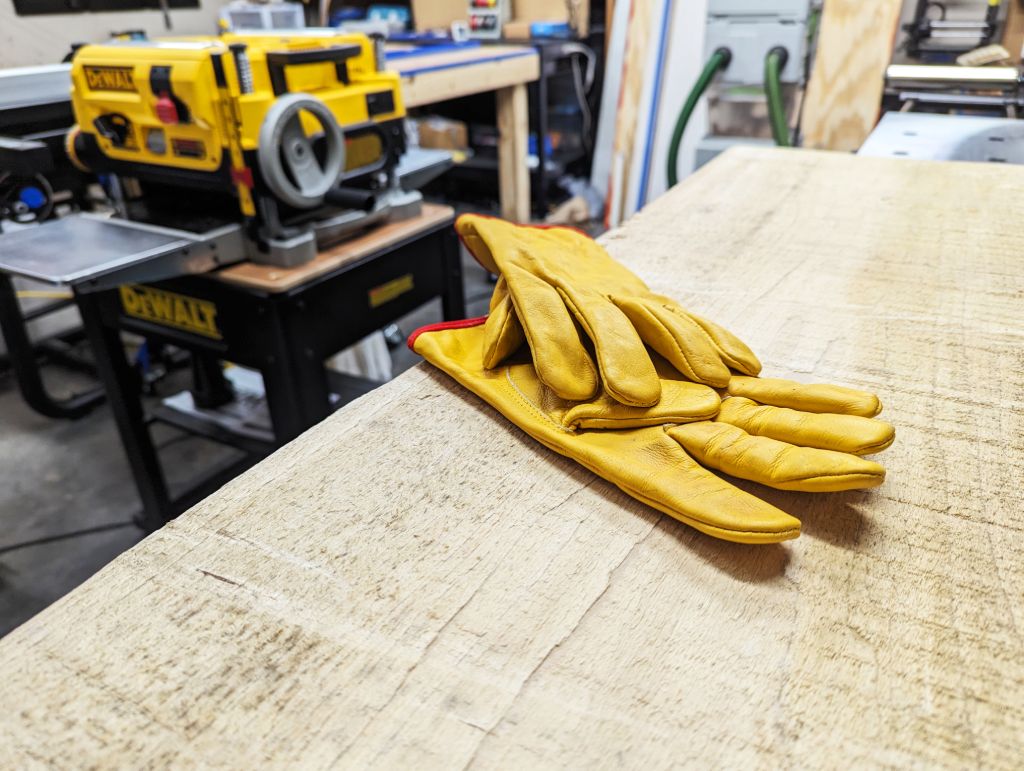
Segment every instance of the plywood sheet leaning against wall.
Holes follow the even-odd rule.
[[[604,195],[608,194],[613,161],[612,155],[615,136],[618,101],[621,84],[621,78],[631,7],[631,0],[619,0],[614,6],[614,16],[610,11],[606,11],[606,18],[610,20],[610,30],[608,36],[608,47],[600,110],[599,114],[591,175],[591,185]]]
[[[615,131],[613,144],[611,176],[609,183],[606,223],[610,226],[615,226],[633,210],[627,208],[626,197],[634,161],[642,157],[642,147],[637,147],[638,138],[642,141],[644,135],[636,133],[641,107],[645,100],[645,90],[651,87],[647,76],[649,59],[652,54],[651,45],[652,19],[663,3],[658,0],[633,0],[630,13],[617,107]]]
[[[641,206],[663,194],[668,187],[667,162],[671,140],[680,111],[705,62],[705,41],[708,0],[685,0],[685,2],[675,2],[671,10],[671,22],[668,35],[669,43],[663,62],[664,70],[663,84],[654,115],[655,125],[647,183],[647,194]],[[680,146],[678,171],[681,179],[693,172],[697,145],[707,133],[708,121],[706,98],[701,100],[691,117]]]
[[[1009,51],[1012,63],[1020,62],[1024,55],[1024,6],[1017,2],[1010,2],[1006,12],[1006,18],[1001,43]]]
[[[884,72],[890,61],[899,19],[901,0],[825,0],[816,56],[806,94],[802,120],[803,145],[809,148],[853,151],[859,148],[878,120],[884,84]]]
[[[616,101],[615,123],[612,142],[611,168],[606,198],[606,225],[614,227],[622,220],[622,205],[632,159],[638,109],[642,94],[650,16],[655,0],[631,0],[626,31],[625,45],[621,65],[620,83]]]

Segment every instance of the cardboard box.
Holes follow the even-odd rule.
[[[512,22],[506,22],[503,36],[524,39],[529,37],[529,23],[536,21],[568,21],[570,16],[567,1],[575,4],[578,21],[578,35],[585,36],[589,28],[589,0],[512,0]],[[468,21],[469,0],[411,0],[414,30],[425,31],[433,29],[448,29],[453,21]],[[524,34],[521,23],[526,23]],[[510,31],[509,25],[515,25]]]
[[[411,6],[414,29],[419,32],[435,29],[448,29],[453,21],[466,21],[468,17],[468,0],[411,0]]]
[[[436,116],[430,116],[417,121],[417,125],[420,147],[433,149],[462,150],[468,149],[468,130],[465,122]]]
[[[513,20],[506,23],[503,28],[503,35],[506,39],[515,40],[526,40],[530,38],[530,30],[532,22],[528,21]]]

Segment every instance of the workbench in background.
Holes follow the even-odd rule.
[[[527,163],[529,131],[529,116],[526,84],[538,79],[540,66],[538,53],[530,46],[499,45],[446,47],[437,50],[430,47],[389,46],[388,51],[388,68],[401,73],[404,105],[409,109],[465,96],[493,91],[496,98],[498,128],[499,195],[502,217],[519,222],[527,222],[530,218],[530,177]]]
[[[1006,213],[1024,205],[1020,172],[1005,166],[904,161],[802,151],[733,149],[602,240],[653,287],[739,334],[762,357],[766,375],[838,383],[879,393],[898,440],[883,456],[889,479],[876,490],[810,495],[740,484],[803,520],[803,536],[784,545],[752,546],[716,541],[639,503],[578,465],[543,448],[449,378],[424,364],[346,407],[115,561],[96,576],[0,642],[0,744],[11,767],[184,765],[421,768],[890,766],[1015,768],[1024,734],[1024,444],[1024,336],[1021,331],[1024,260]]]

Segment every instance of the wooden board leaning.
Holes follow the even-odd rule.
[[[815,60],[804,99],[802,119],[803,146],[811,148],[850,151],[858,149],[875,125],[880,114],[885,70],[890,62],[902,4],[901,0],[826,0],[823,10]]]

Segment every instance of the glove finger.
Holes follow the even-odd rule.
[[[704,421],[668,428],[669,435],[677,441],[700,463],[740,478],[751,480],[777,489],[810,492],[825,492],[868,488],[878,486],[885,480],[885,470],[881,465],[850,454],[815,448],[799,447],[763,436],[753,436],[730,424]]]
[[[805,384],[783,379],[734,376],[728,384],[728,393],[732,396],[742,396],[764,404],[816,413],[830,413],[873,417],[881,412],[882,405],[878,397],[872,393],[830,384]]]
[[[744,543],[772,543],[795,538],[801,533],[799,520],[761,499],[742,490],[699,465],[661,427],[626,431],[589,431],[578,435],[576,459],[633,497],[707,534],[729,541]]]
[[[510,266],[504,274],[515,311],[531,350],[538,378],[561,398],[570,401],[584,401],[592,398],[598,393],[600,385],[597,370],[584,346],[571,315],[558,291],[536,276],[515,266]]]
[[[612,301],[628,318],[644,342],[664,357],[682,374],[693,381],[717,387],[726,387],[731,375],[709,335],[694,321],[683,315],[672,313],[658,303],[635,297],[611,297]]]
[[[714,342],[725,364],[731,368],[747,375],[757,376],[763,367],[751,349],[736,336],[720,325],[683,309],[673,303],[669,307],[674,308],[676,313],[686,316],[701,327]]]
[[[574,429],[620,429],[688,422],[711,419],[718,413],[721,401],[716,391],[706,386],[679,380],[661,380],[661,400],[653,407],[636,407],[622,404],[603,391],[595,400],[572,406],[564,415],[563,424]]]
[[[855,415],[804,412],[787,408],[760,405],[743,397],[730,397],[725,400],[715,420],[733,425],[753,435],[764,436],[798,446],[832,450],[861,456],[881,451],[889,447],[895,439],[895,430],[891,423]]]
[[[478,263],[491,273],[498,274],[503,272],[478,225],[484,227],[492,220],[472,214],[464,214],[457,218],[455,224],[456,233]]]
[[[483,364],[485,368],[492,369],[516,352],[525,343],[525,335],[508,292],[505,280],[502,275],[496,284],[490,303],[490,312],[484,327],[484,343]]]
[[[585,293],[570,294],[568,288],[560,287],[560,294],[593,343],[605,390],[613,397],[624,404],[640,407],[653,406],[661,397],[661,382],[654,365],[635,327],[623,312],[605,297],[597,293]]]

